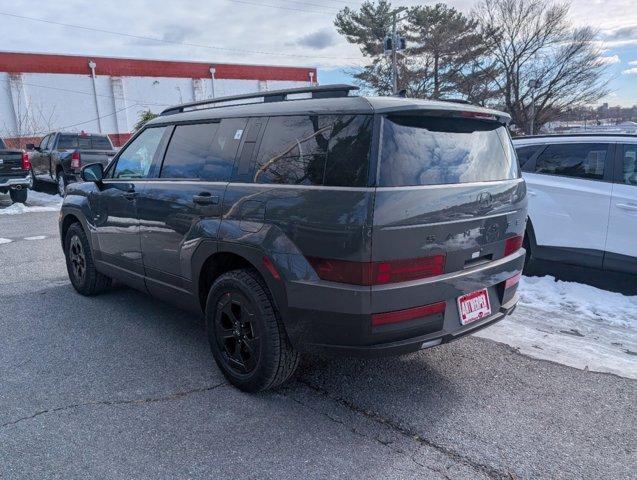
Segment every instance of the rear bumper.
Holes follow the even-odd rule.
[[[447,332],[441,331],[397,341],[360,346],[356,345],[335,345],[315,344],[309,345],[309,350],[320,351],[337,355],[364,357],[377,357],[401,355],[436,346],[449,342],[498,322],[514,311],[518,301],[517,292],[510,301],[499,308],[497,312],[484,319],[465,326],[459,326],[455,331]]]
[[[0,188],[14,188],[19,187],[28,188],[32,187],[32,179],[30,173],[25,176],[7,177],[0,176]]]
[[[517,285],[505,290],[505,281],[523,270],[525,252],[522,248],[516,253],[494,262],[469,269],[423,280],[370,288],[338,285],[327,282],[315,283],[288,283],[287,293],[288,309],[282,313],[288,334],[295,347],[304,351],[316,351],[359,356],[375,356],[398,355],[445,343],[501,320],[515,309],[518,300]],[[457,303],[457,297],[483,288],[487,288],[492,313],[487,317],[464,326],[460,322]],[[372,326],[372,314],[391,312],[428,305],[443,301],[447,303],[444,313],[388,325]]]

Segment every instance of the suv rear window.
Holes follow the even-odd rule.
[[[107,137],[96,135],[70,135],[66,134],[64,135],[60,135],[57,148],[61,150],[68,149],[99,150],[112,150],[111,144]]]
[[[390,115],[384,118],[379,180],[379,186],[414,186],[493,181],[519,178],[519,171],[517,159],[506,127],[499,123],[484,120],[417,116]]]

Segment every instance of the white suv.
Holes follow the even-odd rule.
[[[513,140],[527,185],[529,202],[526,246],[533,258],[630,273],[637,273],[637,135],[600,135],[580,134],[525,137]]]

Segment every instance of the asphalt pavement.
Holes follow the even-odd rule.
[[[204,478],[261,479],[362,478],[366,479],[457,478],[633,478],[637,469],[637,382],[614,375],[590,372],[527,357],[502,344],[472,337],[406,357],[371,360],[306,357],[293,380],[277,391],[250,396],[228,386],[211,358],[200,320],[131,289],[120,287],[90,299],[76,294],[68,281],[57,230],[57,212],[0,215],[0,238],[11,240],[0,245],[0,479],[86,478]]]

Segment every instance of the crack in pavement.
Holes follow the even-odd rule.
[[[200,393],[214,390],[227,384],[225,381],[216,385],[183,391],[160,397],[153,397],[125,400],[114,400],[92,401],[67,405],[39,411],[29,416],[23,417],[0,425],[1,428],[12,426],[21,422],[33,419],[41,415],[49,413],[56,413],[62,411],[89,406],[135,405],[168,401],[176,400],[192,394]]]
[[[420,436],[417,432],[412,431],[390,419],[385,418],[378,413],[369,411],[362,408],[350,401],[340,397],[331,397],[328,392],[304,380],[297,379],[298,382],[311,390],[332,401],[374,422],[385,426],[404,437],[416,442],[421,445],[432,448],[447,457],[476,471],[481,473],[494,480],[509,480],[517,478],[516,475],[508,471],[502,471],[496,468],[477,462],[446,447]],[[330,415],[324,415],[328,418],[344,425],[344,421],[334,420]],[[415,463],[423,467],[419,462],[412,458]],[[376,439],[374,439],[385,446],[389,446]]]

